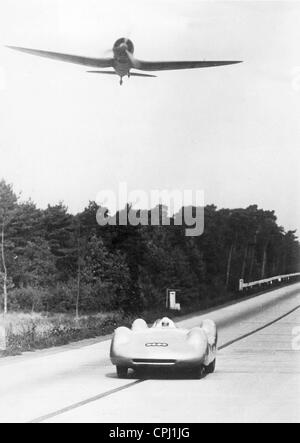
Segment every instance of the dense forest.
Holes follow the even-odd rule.
[[[244,209],[218,209],[213,205],[205,206],[205,233],[198,237],[185,237],[185,226],[99,226],[96,220],[97,204],[92,201],[80,214],[72,215],[62,203],[41,210],[31,201],[21,202],[10,185],[2,180],[0,184],[0,203],[1,257],[0,261],[1,309],[30,311],[88,313],[121,309],[136,312],[164,305],[166,288],[180,288],[180,300],[183,305],[202,306],[205,301],[210,305],[211,300],[236,291],[240,277],[250,281],[271,276],[299,271],[299,259],[300,247],[295,231],[286,231],[278,225],[274,211],[265,211],[254,205]]]

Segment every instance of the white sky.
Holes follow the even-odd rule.
[[[117,189],[119,182],[126,181],[130,189],[182,189],[205,190],[205,203],[214,203],[219,207],[244,207],[255,203],[266,209],[275,209],[281,223],[287,229],[300,228],[299,194],[300,90],[300,2],[245,1],[133,0],[0,0],[0,176],[13,183],[17,191],[22,191],[24,199],[30,197],[41,207],[63,200],[73,212],[81,210],[104,189]],[[244,60],[244,64],[202,70],[158,73],[158,78],[130,78],[120,88],[117,77],[88,75],[84,67],[66,64],[9,51],[3,45],[15,45],[95,56],[102,56],[120,36],[129,36],[135,43],[137,57],[153,60],[215,59]]]

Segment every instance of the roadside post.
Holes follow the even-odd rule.
[[[244,279],[240,279],[239,282],[239,291],[243,291],[244,287]]]
[[[5,325],[0,325],[0,353],[5,352],[7,348],[6,331]]]
[[[177,293],[180,291],[176,289],[167,289],[166,306],[167,309],[180,311],[181,310],[181,306],[180,303],[177,303]]]

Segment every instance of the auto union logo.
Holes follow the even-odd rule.
[[[148,347],[166,347],[169,345],[166,343],[146,343],[145,346]]]

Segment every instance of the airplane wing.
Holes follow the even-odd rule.
[[[87,71],[88,73],[99,74],[104,74],[115,75],[119,75],[114,71]],[[157,77],[154,75],[140,73],[130,72],[130,76],[145,77]]]
[[[87,66],[94,67],[104,68],[113,66],[113,58],[91,58],[80,56],[73,55],[69,54],[59,53],[46,51],[19,47],[11,46],[7,46],[8,48],[22,52],[37,56],[44,57],[56,60]]]
[[[133,59],[132,62],[134,68],[139,70],[150,71],[173,70],[190,69],[211,67],[227,65],[241,63],[241,61],[181,61],[159,62],[154,62],[144,61]]]

